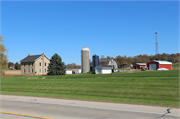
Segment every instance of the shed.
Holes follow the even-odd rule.
[[[127,68],[128,66],[128,64],[126,63],[122,64],[120,64],[119,63],[118,68]]]
[[[112,67],[104,67],[98,66],[96,67],[95,68],[95,74],[111,74],[112,72]]]
[[[147,63],[147,65],[148,69],[151,70],[156,70],[160,68],[165,68],[171,70],[172,68],[172,63],[167,61],[162,61],[154,60]]]
[[[75,70],[75,74],[80,74],[81,73],[81,69],[77,69],[79,70]]]
[[[71,68],[68,66],[67,65],[65,71],[66,69],[66,74],[72,74],[72,68]]]
[[[134,70],[135,69],[139,69],[144,68],[142,69],[146,68],[146,63],[136,63],[134,64],[133,65]]]

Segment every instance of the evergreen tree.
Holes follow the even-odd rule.
[[[48,75],[65,75],[66,70],[64,69],[66,68],[64,62],[62,62],[62,60],[60,56],[56,53],[51,57],[50,62],[48,68],[47,72],[48,70]]]

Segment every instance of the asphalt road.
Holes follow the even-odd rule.
[[[72,101],[68,100],[73,103],[69,103],[67,104],[56,102],[55,100],[59,100],[55,98],[54,102],[42,101],[38,101],[37,99],[25,100],[20,100],[12,98],[8,99],[7,98],[5,99],[1,98],[0,101],[0,111],[7,112],[22,114],[37,116],[44,117],[48,117],[43,119],[47,119],[49,118],[58,119],[180,119],[179,115],[174,115],[169,113],[166,111],[163,112],[165,113],[148,112],[131,110],[127,110],[119,109],[111,107],[111,108],[102,107],[96,105],[86,106],[82,104],[83,105],[77,105]],[[38,118],[28,117],[19,115],[7,114],[1,113],[0,117],[2,118],[0,119],[40,119]],[[86,101],[82,101],[83,102],[81,103],[86,103]],[[78,102],[82,102],[80,101],[78,101]]]

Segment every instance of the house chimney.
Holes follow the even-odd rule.
[[[30,56],[30,54],[27,55]]]
[[[44,53],[43,54],[44,56]]]

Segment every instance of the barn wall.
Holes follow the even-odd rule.
[[[152,64],[156,64],[156,71],[159,67],[159,63],[157,62],[155,62],[151,61],[153,62],[148,62],[147,65],[149,71],[149,65]]]
[[[140,69],[140,65],[138,65],[137,64],[136,69]]]
[[[134,64],[133,67],[135,69],[140,69],[140,66],[143,68],[147,67],[145,66],[147,65],[141,65]]]
[[[133,67],[135,69],[140,69],[140,66],[136,64],[134,64]]]
[[[136,64],[133,64],[133,68],[136,69]]]
[[[112,73],[112,69],[102,69],[102,74],[108,74]]]
[[[172,69],[172,65],[170,64],[161,64],[160,63],[159,68],[165,68],[171,70]]]

